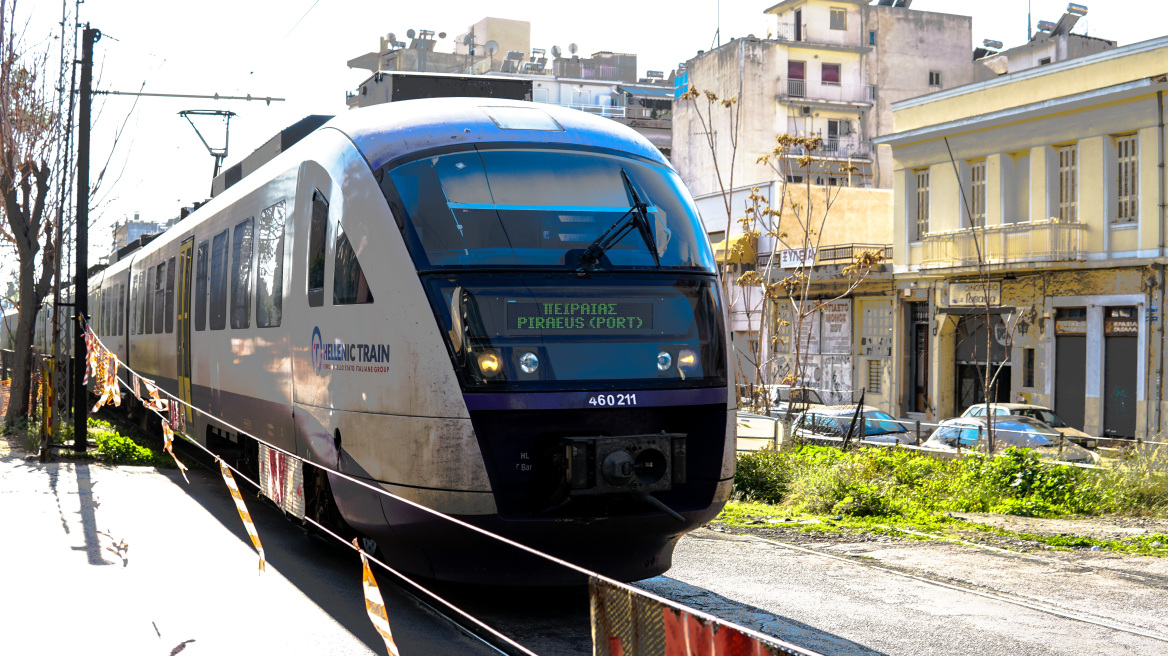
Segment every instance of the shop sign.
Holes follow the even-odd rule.
[[[988,301],[989,306],[996,307],[1001,306],[1001,282],[995,282],[987,283],[976,282],[972,283],[952,283],[949,287],[949,307],[985,307]]]
[[[780,251],[781,268],[811,267],[814,266],[815,259],[817,252],[817,248],[808,248],[804,249],[791,249]]]
[[[1055,324],[1056,334],[1083,335],[1087,333],[1087,323],[1085,319],[1058,319]]]
[[[852,349],[851,310],[851,299],[841,299],[826,304],[821,308],[822,323],[820,339],[820,353],[827,354],[850,354]]]
[[[1105,323],[1105,335],[1137,335],[1139,331],[1138,322],[1135,318],[1124,318],[1120,319],[1114,318],[1108,318]]]

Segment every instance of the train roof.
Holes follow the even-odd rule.
[[[459,144],[511,143],[530,142],[602,148],[626,152],[669,166],[660,151],[641,135],[618,122],[579,110],[541,103],[485,98],[439,98],[402,101],[352,110],[329,121],[324,127],[337,129],[349,137],[374,171],[387,164],[423,151]],[[524,125],[558,125],[559,129],[527,129]],[[506,108],[518,108],[524,112],[508,112]],[[519,117],[514,124],[507,119]],[[524,121],[524,115],[530,116],[532,120]]]

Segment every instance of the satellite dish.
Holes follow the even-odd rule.
[[[471,45],[473,42],[473,33],[467,33],[464,37],[462,41],[463,45]]]
[[[562,52],[561,48],[557,45],[553,45],[551,50],[553,57],[557,58],[561,57]]]
[[[499,46],[496,41],[490,40],[484,46],[489,56],[493,57],[494,54],[498,52]]]
[[[439,32],[437,36],[438,36],[439,39],[443,39],[446,38],[446,33],[444,32]]]
[[[408,39],[414,39],[416,35],[416,34],[415,30],[411,28],[412,29],[408,29],[406,34]]]
[[[576,54],[578,50],[578,47],[576,43],[571,43],[568,47],[569,51],[572,55]]]
[[[391,45],[395,43],[397,41],[396,36],[394,33],[390,32],[389,34],[388,32],[387,38]]]

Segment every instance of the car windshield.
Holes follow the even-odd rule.
[[[1052,445],[1049,436],[1058,436],[1053,431],[1037,425],[1015,420],[999,420],[994,422],[995,430],[995,439],[999,445],[1026,447],[1036,447]]]
[[[1037,408],[1017,410],[1017,414],[1037,419],[1055,428],[1063,428],[1067,427],[1066,423],[1057,415],[1049,410]]]
[[[584,262],[589,269],[639,268],[715,272],[713,255],[690,196],[676,173],[664,166],[592,152],[539,149],[483,149],[442,154],[410,162],[390,170],[381,180],[383,191],[406,235],[408,244],[419,270],[462,268],[493,268],[539,267],[577,270]],[[616,224],[623,222],[634,228],[612,244],[601,239]],[[644,206],[632,212],[638,201]]]
[[[907,429],[901,424],[897,422],[889,415],[880,411],[866,411],[864,414],[865,426],[865,435],[870,435],[907,432]]]
[[[937,442],[952,447],[958,446],[958,440],[960,440],[960,446],[964,448],[971,447],[976,444],[979,438],[979,433],[976,427],[958,424],[940,426],[928,441]]]

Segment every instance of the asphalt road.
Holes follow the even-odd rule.
[[[1020,656],[1087,653],[1163,655],[1168,652],[1168,559],[1108,554],[1099,552],[1024,554],[1004,553],[944,542],[889,541],[786,546],[753,538],[701,529],[682,539],[668,575],[639,583],[647,590],[829,656],[947,654]]]
[[[188,485],[176,471],[65,462],[43,465],[6,452],[0,439],[0,653],[7,655],[144,654],[200,654],[363,655],[387,653],[365,612],[360,565],[357,554],[308,535],[252,494],[244,494],[265,550],[267,569],[260,575],[256,555],[224,483],[215,472],[192,470]],[[394,636],[402,654],[497,654],[388,584],[382,586]],[[123,542],[128,547],[121,555],[109,549]]]

